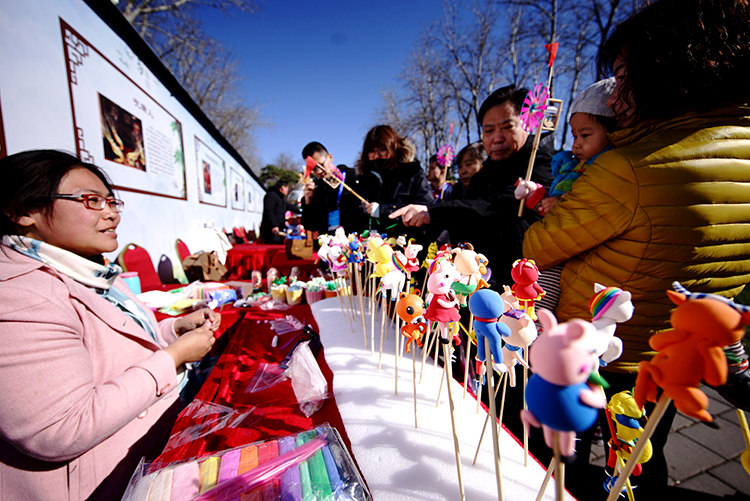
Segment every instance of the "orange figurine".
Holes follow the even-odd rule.
[[[423,317],[423,302],[421,297],[415,294],[400,293],[400,299],[397,304],[397,313],[401,319],[406,323],[401,329],[401,334],[407,338],[405,349],[406,353],[410,353],[410,346],[413,341],[417,343],[418,346],[422,347],[422,337],[426,331],[426,323]]]
[[[707,409],[709,399],[698,388],[702,380],[712,386],[719,386],[725,383],[727,378],[727,362],[722,348],[743,339],[745,325],[750,325],[750,310],[746,307],[718,295],[688,292],[679,282],[674,282],[673,286],[677,292],[666,291],[670,299],[677,307],[670,316],[671,329],[653,335],[649,340],[649,345],[658,352],[651,360],[640,362],[634,395],[637,405],[642,408],[647,400],[655,402],[657,398],[657,387],[661,387],[667,396],[673,400],[677,409],[685,415],[707,422],[714,421]]]

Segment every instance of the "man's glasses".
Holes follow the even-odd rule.
[[[102,211],[107,205],[116,212],[121,213],[124,209],[125,204],[124,201],[111,197],[107,198],[101,196],[88,194],[77,195],[67,194],[58,194],[53,196],[54,199],[62,199],[82,202],[87,209]]]

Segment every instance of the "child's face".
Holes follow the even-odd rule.
[[[605,149],[608,145],[606,138],[606,129],[591,115],[587,113],[576,113],[571,116],[570,123],[571,129],[574,140],[572,148],[572,152],[579,162],[585,162]]]

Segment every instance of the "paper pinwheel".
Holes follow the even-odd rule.
[[[436,153],[438,163],[443,167],[449,168],[455,158],[455,150],[453,146],[449,144],[445,144],[439,148],[437,154]]]
[[[547,103],[549,95],[546,85],[543,83],[537,83],[527,95],[522,105],[520,117],[523,127],[527,132],[534,133],[543,119],[545,110],[547,109]]]

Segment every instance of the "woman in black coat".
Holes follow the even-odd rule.
[[[413,147],[389,125],[379,125],[374,127],[367,133],[357,167],[358,177],[353,188],[369,202],[361,205],[357,213],[359,220],[356,225],[360,231],[367,228],[375,229],[390,236],[396,236],[407,233],[407,229],[401,224],[400,220],[392,220],[387,217],[396,210],[410,204],[428,204],[433,202],[432,193],[424,171],[418,161],[414,160],[415,153]],[[422,232],[412,228],[410,233],[420,233],[409,236],[420,236]]]

